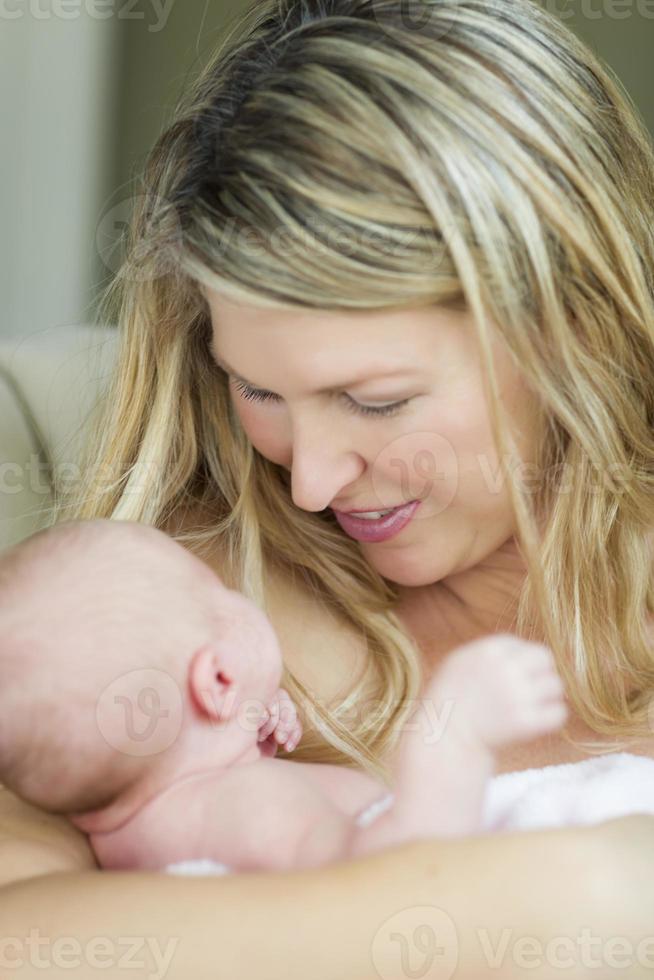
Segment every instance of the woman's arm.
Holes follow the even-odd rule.
[[[40,980],[47,963],[49,980],[67,980],[75,964],[93,974],[101,962],[103,980],[123,980],[129,967],[132,976],[160,980],[253,980],[380,980],[405,980],[410,974],[442,980],[548,980],[562,972],[552,958],[567,959],[564,971],[568,980],[613,975],[584,963],[576,939],[585,932],[605,942],[634,928],[631,897],[645,909],[654,907],[654,892],[651,855],[654,823],[650,818],[625,818],[614,825],[640,819],[641,842],[648,842],[648,864],[635,896],[616,894],[615,851],[596,827],[413,842],[376,854],[309,871],[196,878],[138,872],[67,872],[24,879],[0,888],[0,962],[18,980]],[[642,980],[652,972],[636,962],[619,970],[621,978]],[[613,846],[622,838],[614,828]]]
[[[20,799],[5,787],[0,784],[0,886],[12,881],[54,871],[79,871],[97,868],[97,863],[86,837],[64,817],[50,814]]]

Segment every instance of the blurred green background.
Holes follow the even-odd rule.
[[[203,0],[184,0],[173,7],[166,28],[158,33],[150,32],[144,22],[140,27],[130,25],[121,42],[122,65],[119,96],[120,136],[115,163],[117,184],[127,181],[134,168],[139,166],[165,120],[167,106],[173,103],[181,88],[188,71],[206,60],[220,34],[224,22],[244,5],[235,2],[228,4]],[[579,35],[615,72],[635,102],[654,134],[654,2],[650,2],[651,21],[639,16],[638,10],[648,9],[645,4],[631,4],[632,16],[619,21],[602,14],[588,18],[602,9],[598,0],[589,0],[585,5],[557,0],[556,6],[544,4],[548,10],[559,11],[561,19]],[[629,0],[622,6],[629,7]]]
[[[187,81],[208,58],[244,5],[243,0],[136,0],[130,17],[115,16],[126,6],[123,0],[115,2],[113,15],[102,20],[82,13],[92,0],[79,1],[78,18],[55,16],[57,0],[39,0],[40,17],[29,14],[29,0],[12,0],[24,17],[0,18],[0,99],[5,102],[9,150],[6,177],[0,186],[3,221],[0,262],[5,310],[0,333],[20,333],[51,328],[57,324],[92,320],[98,290],[108,282],[117,267],[121,252],[115,243],[128,218],[136,180],[149,148],[169,119],[173,107]],[[654,134],[654,0],[548,0],[542,5],[565,21],[610,67],[630,95],[649,128]]]

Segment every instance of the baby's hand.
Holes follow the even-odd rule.
[[[259,730],[258,737],[258,742],[264,742],[273,749],[270,755],[274,755],[278,745],[283,745],[285,751],[290,752],[296,747],[302,736],[303,731],[301,723],[297,716],[296,708],[287,691],[283,688],[279,688],[276,695],[267,707],[268,716]]]
[[[548,647],[508,634],[497,634],[484,637],[458,648],[450,654],[432,680],[432,691],[439,700],[451,700],[453,704],[452,720],[455,726],[460,720],[481,736],[487,745],[497,747],[516,741],[526,740],[561,728],[568,716],[563,682],[557,671],[554,656]]]

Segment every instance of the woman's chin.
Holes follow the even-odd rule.
[[[417,561],[415,556],[388,553],[388,554],[375,553],[374,549],[365,549],[364,553],[371,566],[375,568],[382,577],[390,583],[405,587],[417,587],[432,584],[441,577],[437,569],[427,566],[424,561]]]

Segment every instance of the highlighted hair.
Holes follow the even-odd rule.
[[[287,671],[283,683],[316,724],[293,757],[365,767],[379,775],[420,688],[420,655],[393,611],[396,589],[375,571],[329,515],[303,512],[291,503],[288,473],[253,450],[232,411],[226,378],[209,355],[211,323],[201,284],[262,308],[381,309],[419,304],[470,310],[485,370],[493,432],[505,469],[528,571],[514,630],[553,649],[575,713],[619,748],[631,737],[652,737],[649,712],[654,686],[654,654],[646,618],[654,614],[651,531],[654,525],[654,152],[643,122],[619,81],[568,28],[532,0],[255,0],[183,98],[147,160],[125,263],[106,294],[102,312],[119,324],[119,355],[79,486],[55,511],[69,518],[107,517],[163,525],[195,502],[211,517],[177,537],[198,551],[222,548],[231,583],[265,609],[265,575],[278,565],[329,605],[367,639],[368,671],[342,704],[326,709]],[[515,477],[515,442],[499,399],[491,351],[491,328],[498,331],[543,407],[538,486],[530,492]],[[352,716],[365,693],[377,710]],[[605,743],[583,742],[588,751],[606,751]]]

